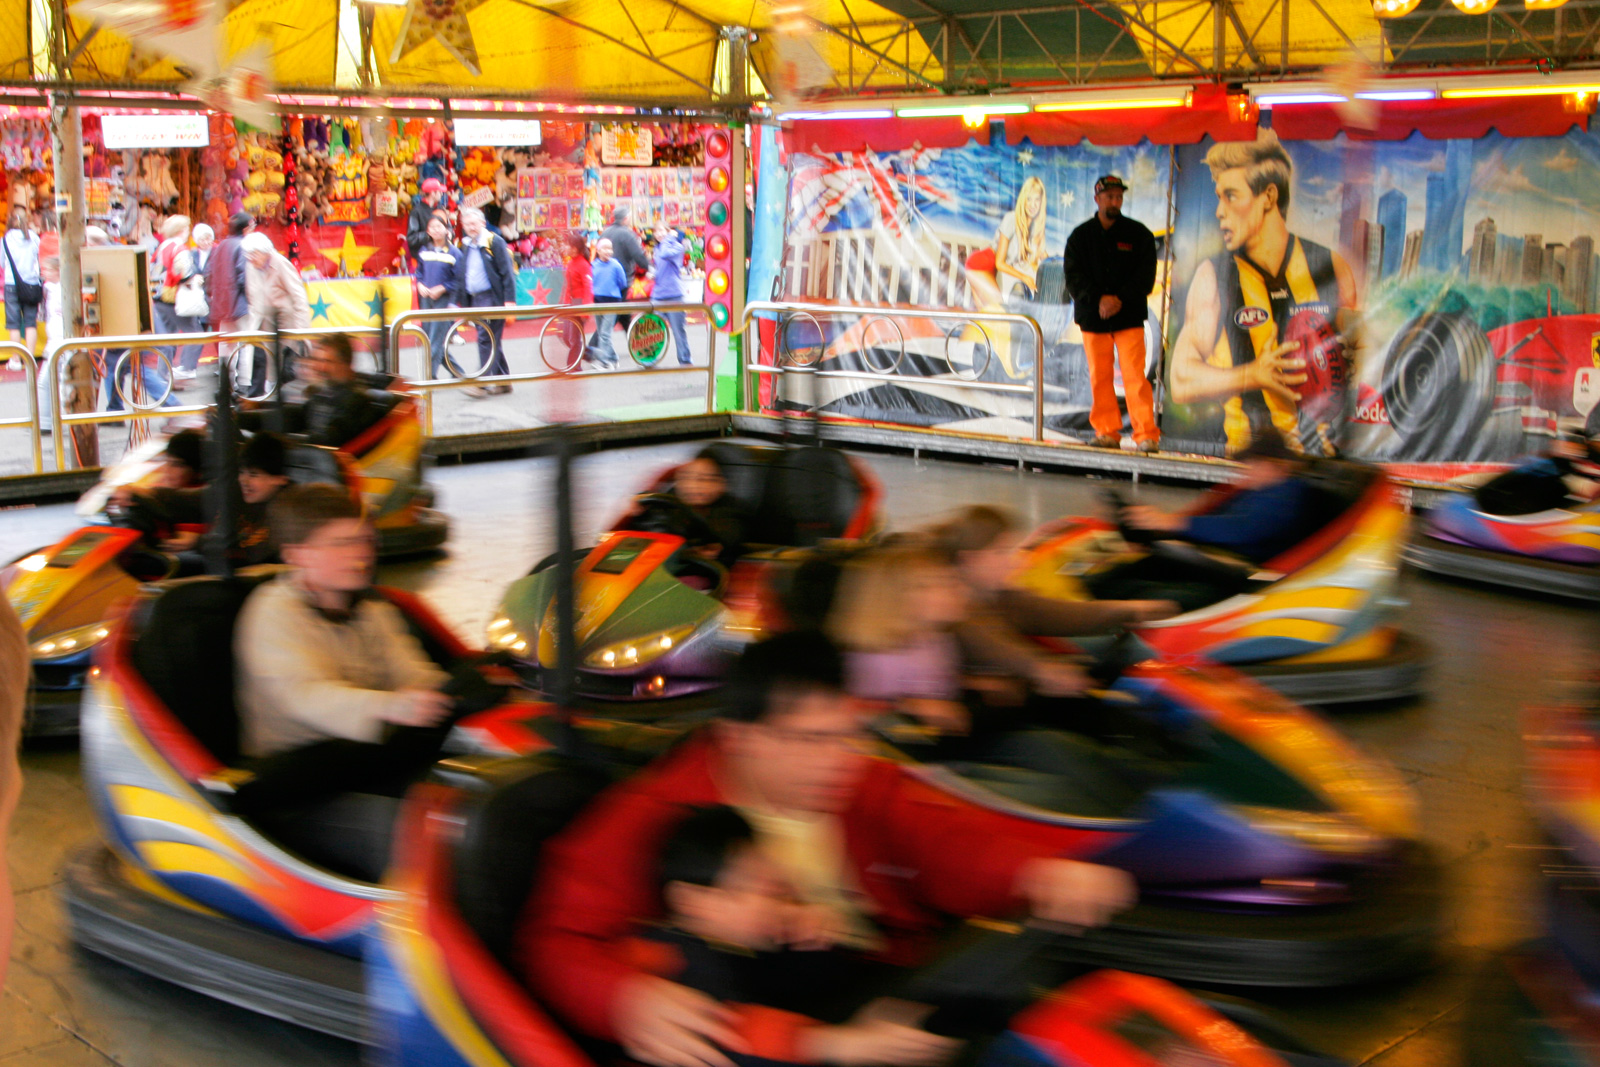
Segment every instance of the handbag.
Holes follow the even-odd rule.
[[[11,267],[12,288],[20,305],[37,305],[43,302],[44,290],[40,283],[22,281],[14,261],[8,240],[0,236],[0,245],[4,246],[5,256]]]
[[[174,302],[174,314],[181,318],[208,318],[210,310],[206,295],[200,283],[203,276],[196,274],[176,288],[176,296]]]

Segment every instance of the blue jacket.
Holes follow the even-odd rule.
[[[602,297],[620,299],[625,296],[629,281],[625,269],[619,260],[615,258],[608,260],[596,258],[592,264],[592,279],[594,296],[598,299]]]
[[[467,263],[472,256],[481,255],[490,285],[489,292],[498,306],[515,305],[515,285],[516,269],[505,240],[496,232],[485,230],[490,237],[490,247],[486,249],[473,245],[470,239],[464,238],[454,273],[452,286],[458,304],[465,305],[467,294]]]
[[[453,298],[456,287],[456,273],[462,254],[456,247],[448,243],[441,249],[430,242],[417,253],[418,262],[413,276],[419,286],[430,287],[443,285],[446,291],[443,295],[447,298]]]
[[[1228,498],[1216,509],[1190,518],[1183,533],[1191,541],[1224,549],[1256,562],[1264,562],[1289,549],[1309,535],[1308,526],[1314,518],[1312,506],[1312,488],[1299,478],[1292,477],[1276,484],[1258,489],[1241,490]]]
[[[653,301],[674,302],[682,301],[684,294],[682,279],[683,263],[686,247],[683,239],[677,230],[669,231],[666,238],[658,243],[655,252],[655,273],[651,297]]]

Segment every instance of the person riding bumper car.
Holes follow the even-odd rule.
[[[727,632],[727,597],[770,561],[797,558],[822,542],[862,540],[877,528],[879,487],[864,467],[837,450],[817,448],[778,449],[717,442],[689,463],[662,472],[594,548],[584,551],[575,573],[575,602],[579,611],[577,692],[590,702],[658,701],[701,694],[719,685],[742,636]],[[487,631],[488,646],[511,654],[537,686],[553,653],[555,568],[553,555],[507,589]],[[681,474],[713,461],[723,487],[720,497],[697,507],[677,484]]]
[[[1147,521],[1140,525],[1087,518],[1053,522],[1036,534],[1018,583],[1036,593],[1069,600],[1090,599],[1109,576],[1113,581],[1105,596],[1154,596],[1177,588],[1188,610],[1172,618],[1140,624],[1132,631],[1159,660],[1202,657],[1235,667],[1301,703],[1328,704],[1402,697],[1420,691],[1428,654],[1424,644],[1394,626],[1399,557],[1407,532],[1407,516],[1394,485],[1377,468],[1320,459],[1296,474],[1303,511],[1286,549],[1274,545],[1258,563],[1244,554],[1165,537]],[[1216,491],[1194,511],[1165,525],[1201,526],[1208,513],[1227,508],[1233,488]],[[1127,573],[1131,566],[1159,571],[1135,590],[1116,576]],[[1147,509],[1129,509],[1137,519]]]
[[[1600,455],[1585,433],[1568,429],[1557,439],[1548,455],[1531,459],[1469,492],[1453,494],[1429,511],[1424,529],[1405,549],[1405,561],[1427,572],[1521,590],[1587,600],[1600,600],[1600,473]]]

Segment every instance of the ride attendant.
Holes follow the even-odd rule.
[[[563,298],[564,304],[578,306],[592,304],[594,300],[592,272],[586,238],[580,231],[568,231],[563,237],[563,250],[565,254],[565,288]],[[579,326],[578,344],[573,347],[571,362],[565,369],[569,373],[577,370],[585,352],[585,338],[594,324],[591,316],[583,316]]]
[[[616,259],[622,266],[629,283],[637,276],[649,274],[651,261],[639,236],[630,225],[631,211],[628,206],[618,206],[613,211],[611,224],[601,234],[602,240],[611,241]],[[620,319],[620,326],[626,331],[631,323],[632,315],[623,315]]]
[[[724,717],[635,776],[611,788],[543,849],[539,882],[524,909],[515,940],[517,964],[543,1002],[584,1035],[619,1043],[627,1056],[654,1067],[730,1067],[729,1053],[749,1052],[722,1005],[704,994],[639,968],[617,954],[637,922],[661,915],[655,870],[661,844],[689,811],[701,806],[733,805],[751,822],[764,849],[777,860],[805,904],[830,912],[834,943],[872,945],[882,960],[912,963],[925,936],[946,915],[1009,914],[1026,905],[1041,919],[1082,927],[1099,925],[1134,901],[1134,883],[1123,871],[1064,858],[1072,845],[1043,846],[1013,837],[1003,816],[957,803],[906,775],[895,764],[871,758],[860,712],[842,690],[842,664],[833,645],[816,633],[793,632],[747,648],[729,679]]]
[[[681,232],[663,224],[656,229],[655,270],[650,299],[654,302],[680,302],[685,299],[682,278],[687,247]],[[673,338],[679,365],[688,366],[693,364],[686,331],[686,311],[663,311],[662,315],[667,321]]]
[[[596,258],[592,265],[594,301],[601,304],[622,302],[625,298],[628,285],[627,270],[616,257],[613,242],[603,237],[596,243]],[[596,327],[585,356],[605,367],[616,367],[618,360],[612,341],[612,332],[618,320],[618,315],[596,315]]]
[[[1077,636],[1109,632],[1124,626],[1167,618],[1177,613],[1177,604],[1161,599],[1070,601],[1050,599],[1016,587],[1012,582],[1021,562],[1022,533],[1014,516],[1000,509],[981,505],[967,508],[931,531],[934,541],[955,563],[972,596],[968,617],[955,628],[967,668],[1003,672],[1025,683],[1033,692],[1046,697],[1079,697],[1089,686],[1089,677],[1070,659],[1049,653],[1030,638],[1036,636]]]
[[[515,304],[514,282],[516,273],[509,249],[503,237],[487,227],[484,214],[475,208],[463,208],[460,213],[464,236],[453,286],[458,304],[462,308],[511,306]],[[481,374],[502,375],[509,373],[502,343],[505,320],[497,317],[478,323],[477,329]],[[493,383],[482,387],[471,387],[465,390],[469,397],[479,398],[512,392],[509,384]]]
[[[445,191],[444,183],[436,178],[427,178],[420,184],[418,197],[413,201],[407,223],[406,243],[413,259],[420,259],[422,250],[431,243],[430,223],[433,216],[441,207]]]
[[[436,212],[428,216],[426,223],[427,244],[413,250],[416,260],[414,275],[422,309],[435,309],[453,306],[456,298],[455,279],[463,253],[451,243],[448,222]],[[451,326],[450,321],[425,322],[422,328],[428,340],[430,355],[430,377],[436,379],[443,377],[446,343]]]
[[[1145,371],[1144,325],[1148,316],[1148,298],[1156,279],[1156,254],[1154,236],[1146,226],[1121,214],[1126,184],[1117,175],[1104,175],[1095,182],[1096,215],[1072,231],[1063,254],[1066,287],[1073,300],[1074,318],[1082,335],[1093,397],[1090,418],[1095,435],[1089,444],[1102,448],[1120,448],[1122,419],[1114,391],[1113,354],[1120,363],[1129,417],[1137,450],[1144,452],[1158,452],[1160,436],[1153,409],[1152,390]]]
[[[336,863],[374,881],[381,876],[387,850],[387,833],[344,834],[352,823],[386,827],[405,788],[435,760],[453,713],[453,699],[439,690],[448,676],[429,659],[396,608],[370,591],[376,558],[374,531],[343,486],[298,485],[280,492],[269,508],[270,527],[289,570],[251,592],[239,616],[234,641],[243,753],[256,777],[236,791],[233,810],[264,821],[272,832],[315,861]]]
[[[829,960],[827,926],[808,921],[808,908],[797,904],[794,889],[780,867],[758,846],[753,826],[735,807],[716,806],[697,809],[676,826],[664,845],[658,863],[662,921],[644,925],[625,950],[645,971],[711,997],[724,1007],[731,1026],[755,1059],[764,1064],[890,1065],[894,1067],[922,1067],[944,1061],[960,1043],[889,1018],[887,1002],[871,1003],[847,1024],[828,1026],[787,1007],[812,998],[817,961]]]
[[[3,239],[6,324],[10,339],[22,342],[30,353],[35,349],[39,309],[43,296],[40,268],[40,238],[30,227],[27,210],[19,205],[12,207]]]

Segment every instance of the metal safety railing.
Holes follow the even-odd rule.
[[[31,433],[31,449],[34,475],[43,473],[43,451],[38,388],[39,378],[39,367],[37,358],[20,342],[0,340],[0,365],[8,364],[13,359],[20,359],[24,366],[29,415],[24,418],[10,418],[0,419],[0,429],[27,428]]]
[[[598,304],[537,306],[515,305],[463,308],[415,309],[397,315],[389,341],[389,365],[404,377],[401,361],[404,337],[417,340],[420,352],[417,376],[408,378],[409,387],[425,397],[423,431],[430,438],[434,434],[433,395],[436,391],[571,378],[586,349],[586,333],[581,322],[584,317],[633,316],[626,335],[625,352],[617,354],[620,369],[605,374],[606,378],[642,374],[661,375],[706,374],[705,414],[714,412],[716,391],[715,354],[706,306],[698,303],[645,301]],[[482,330],[482,324],[495,320],[545,320],[536,343],[547,370],[522,373],[486,374],[494,356],[504,356],[503,338],[491,332],[491,356],[469,372],[447,352],[453,340],[466,341],[465,329]],[[706,315],[707,366],[657,366],[675,346],[665,312]],[[441,361],[451,377],[434,378],[432,341],[423,328],[428,323],[450,323],[449,329],[440,337]],[[637,366],[620,370],[623,355],[631,356]]]
[[[49,356],[43,373],[49,389],[56,470],[67,470],[66,442],[67,430],[74,426],[146,420],[209,412],[211,404],[166,405],[173,391],[174,376],[170,357],[162,350],[218,344],[219,362],[230,374],[243,346],[266,348],[276,342],[306,342],[332,331],[303,329],[273,332],[199,333],[84,337],[63,341]],[[116,362],[107,370],[113,391],[124,401],[125,411],[65,412],[62,407],[61,370],[77,352],[105,353],[119,352]],[[123,387],[124,371],[142,375],[143,356],[153,353],[165,369],[157,376],[164,381],[165,389],[153,399],[140,397],[138,388],[128,391]],[[376,337],[382,332],[377,327],[356,327],[339,330],[353,338]],[[274,381],[266,393],[246,399],[268,399],[277,385]],[[227,355],[222,355],[223,348],[231,348]]]
[[[759,363],[759,344],[747,349],[745,396],[757,397],[756,381],[763,375],[802,374],[819,379],[843,379],[903,385],[912,382],[943,385],[980,392],[1032,396],[1032,440],[1044,441],[1043,330],[1033,317],[1017,313],[946,311],[911,308],[756,301],[745,304],[741,332],[750,337],[749,325],[758,313],[776,318],[773,364]],[[1034,357],[1031,384],[982,381],[996,351],[992,331],[985,324],[1006,326],[1008,339],[1012,329],[1021,329],[1032,336]],[[906,355],[905,331],[901,323],[911,321],[955,324],[943,330],[945,374],[897,374]],[[860,342],[859,354],[868,371],[819,368],[830,342],[821,320],[854,316]],[[887,339],[888,345],[866,344],[873,330]],[[815,339],[802,335],[796,344],[796,327],[813,330]]]

